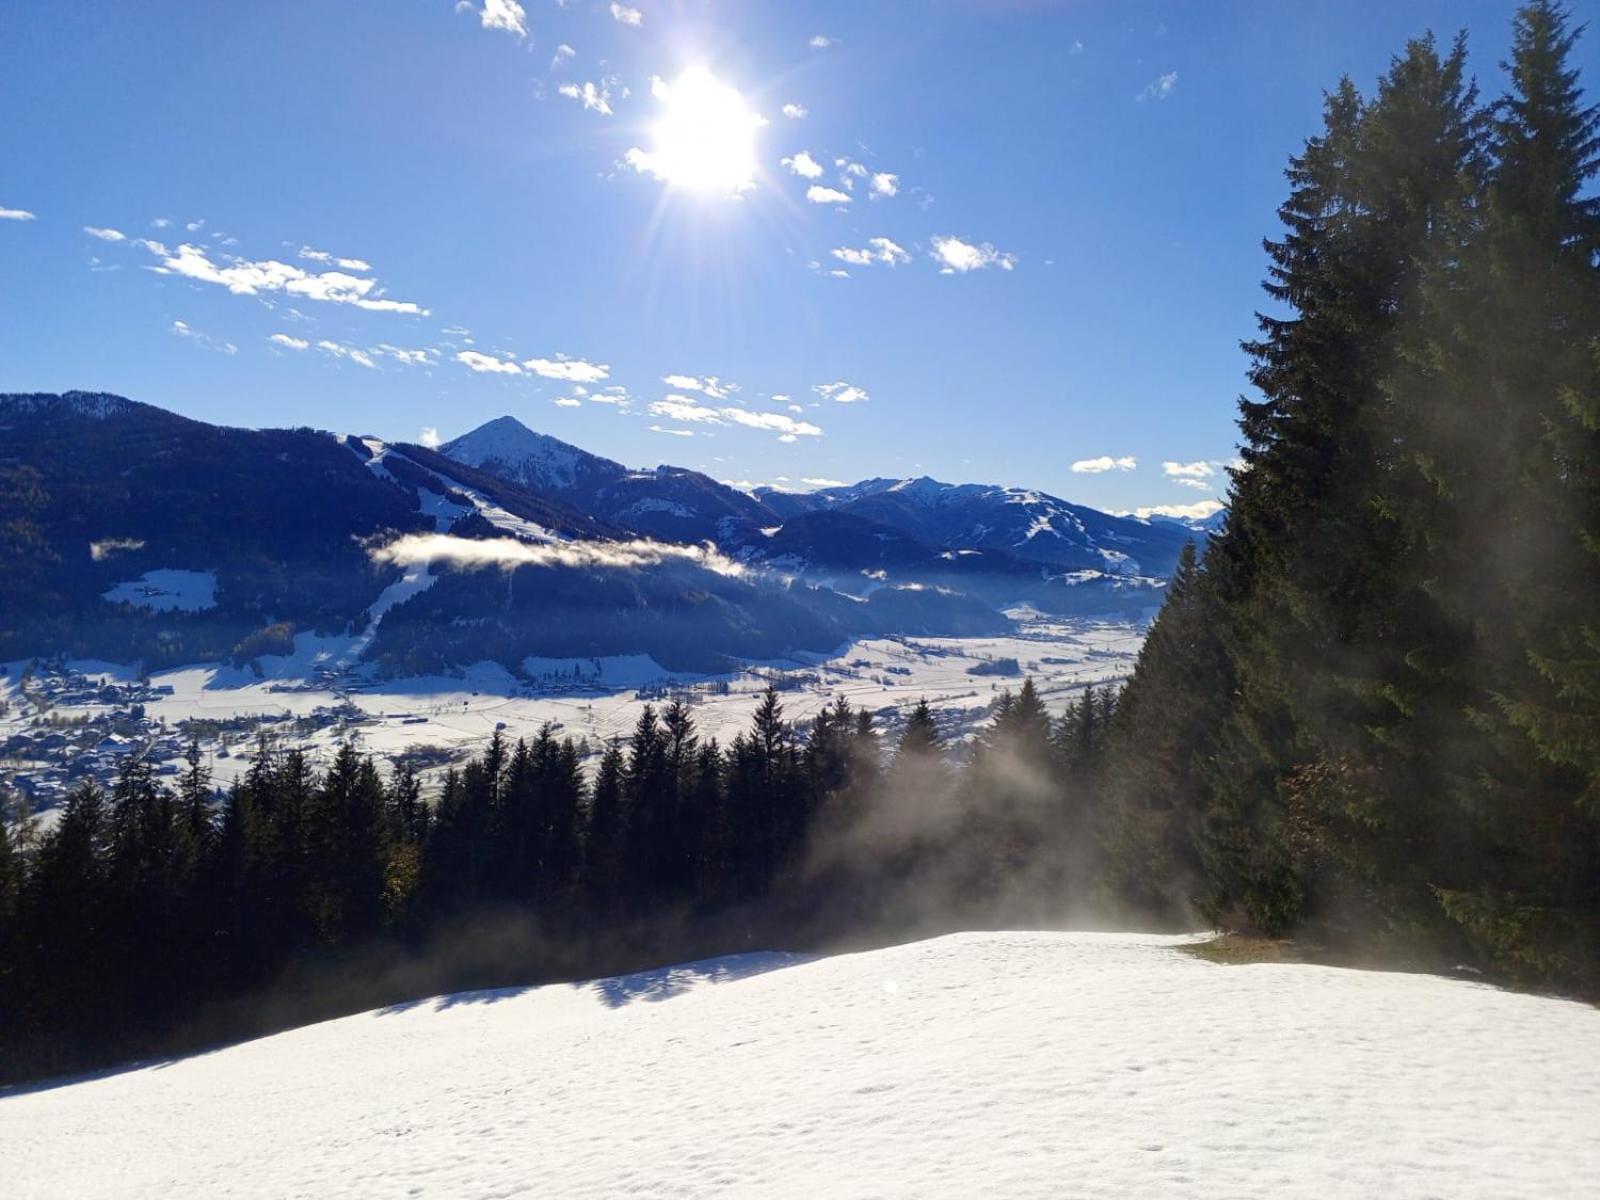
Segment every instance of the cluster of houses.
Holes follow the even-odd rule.
[[[63,802],[72,789],[88,778],[107,786],[116,778],[127,755],[138,751],[156,762],[158,775],[177,776],[191,743],[220,758],[230,757],[230,747],[251,746],[260,734],[281,726],[300,738],[319,729],[363,723],[368,719],[349,701],[318,707],[309,714],[269,713],[175,724],[148,715],[146,705],[174,694],[171,686],[98,679],[58,664],[35,663],[10,691],[0,719],[0,780],[22,794],[33,812],[44,812]]]

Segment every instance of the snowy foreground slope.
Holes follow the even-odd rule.
[[[1438,978],[1289,965],[1215,966],[1175,950],[1178,939],[1116,934],[963,934],[891,949],[805,962],[783,955],[749,955],[591,984],[457,995],[317,1025],[166,1065],[46,1090],[0,1095],[0,1132],[9,1196],[607,1197],[612,1196],[1592,1196],[1600,1164],[1600,1010]]]

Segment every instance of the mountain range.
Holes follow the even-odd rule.
[[[159,665],[228,659],[247,663],[306,634],[360,638],[360,654],[386,672],[420,672],[492,658],[515,670],[526,657],[648,653],[670,668],[716,670],[734,659],[831,650],[855,636],[995,633],[1011,625],[1003,610],[1019,603],[1056,613],[1136,613],[1152,608],[1191,530],[1169,523],[1113,516],[1030,490],[920,479],[879,479],[803,494],[764,488],[750,494],[683,467],[634,470],[501,417],[435,449],[313,429],[251,430],[214,426],[114,395],[0,394],[0,548],[10,569],[0,577],[0,661],[56,652]]]

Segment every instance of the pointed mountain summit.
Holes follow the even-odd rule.
[[[510,415],[498,417],[439,447],[439,451],[448,458],[480,468],[534,490],[550,492],[565,492],[614,480],[628,472],[622,465],[550,436],[532,430]]]
[[[699,472],[668,465],[636,471],[529,428],[512,416],[501,416],[441,446],[440,454],[489,472],[536,493],[558,499],[639,534],[657,539],[688,542],[714,541],[727,547],[747,542],[760,527],[778,523],[778,518],[758,501]]]

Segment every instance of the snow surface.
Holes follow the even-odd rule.
[[[1280,964],[1216,966],[1180,953],[1177,938],[1117,934],[975,933],[811,962],[784,955],[747,955],[587,984],[457,994],[329,1022],[201,1055],[51,1088],[0,1094],[0,1145],[6,1146],[7,1195],[18,1197],[698,1197],[1229,1197],[1592,1196],[1600,1165],[1600,1013],[1587,1006],[1435,977]]]
[[[203,611],[214,607],[217,582],[216,572],[173,569],[157,569],[146,572],[137,580],[116,583],[101,596],[109,603],[123,603],[156,611]]]

